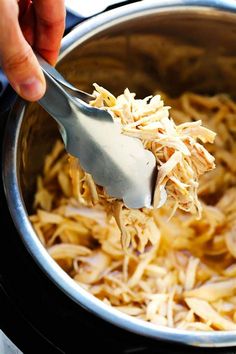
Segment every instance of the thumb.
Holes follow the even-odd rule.
[[[11,85],[20,96],[30,101],[34,101],[40,99],[44,94],[46,86],[44,77],[37,60],[30,46],[25,39],[20,28],[18,20],[18,6],[15,0],[0,0],[0,7],[1,18],[0,25],[0,61],[3,69],[9,80]]]

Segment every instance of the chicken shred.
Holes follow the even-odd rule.
[[[170,219],[178,209],[189,212],[201,218],[202,207],[197,194],[199,183],[199,177],[206,172],[215,169],[214,158],[198,141],[213,143],[216,135],[212,130],[202,127],[201,121],[184,123],[177,126],[169,115],[170,106],[165,106],[160,95],[150,96],[144,99],[135,99],[135,94],[126,89],[123,94],[116,98],[104,88],[94,84],[95,88],[93,95],[96,99],[89,104],[108,111],[112,116],[115,122],[120,124],[124,134],[141,139],[145,148],[150,150],[156,156],[158,172],[153,201],[154,209],[159,208],[165,204],[171,209]],[[110,198],[102,188],[88,182],[92,177],[81,169],[79,162],[76,158],[70,157],[70,167],[76,198],[87,206],[91,205],[102,204],[109,213],[113,213],[121,232],[122,245],[126,250],[130,247],[136,248],[139,252],[143,252],[148,243],[154,244],[158,237],[158,231],[155,226],[151,212],[143,209],[139,211],[127,209],[123,203]],[[141,222],[141,226],[137,229],[137,222]],[[138,231],[138,240],[134,236]]]
[[[128,210],[121,201],[109,198],[101,187],[95,185],[91,177],[81,169],[77,160],[68,156],[64,151],[62,143],[58,142],[45,160],[44,170],[38,180],[34,203],[35,213],[30,218],[38,237],[49,253],[66,272],[81,286],[106,304],[129,315],[152,323],[157,326],[170,326],[179,329],[202,331],[236,330],[236,324],[236,231],[236,180],[234,159],[236,152],[236,105],[231,98],[223,94],[210,97],[187,93],[175,99],[170,98],[163,93],[162,97],[168,106],[165,107],[159,95],[142,100],[136,100],[133,94],[126,90],[124,94],[116,98],[106,90],[96,86],[96,98],[93,104],[109,110],[122,126],[124,133],[141,139],[145,147],[154,153],[158,161],[159,174],[156,189],[156,206],[164,205],[156,209]],[[169,118],[169,105],[173,108],[170,112],[172,119]],[[67,180],[71,178],[72,182],[69,187]],[[217,162],[214,170],[214,157]],[[205,149],[201,143],[206,144]],[[121,231],[123,235],[121,244]]]

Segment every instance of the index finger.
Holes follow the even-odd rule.
[[[65,26],[65,5],[64,0],[34,0],[33,3],[35,11],[36,19],[36,27],[35,40],[34,47],[47,61],[53,65],[56,63],[57,58],[60,47],[61,40],[64,32]]]

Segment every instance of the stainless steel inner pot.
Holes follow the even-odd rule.
[[[184,91],[193,91],[203,93],[223,92],[235,95],[236,87],[236,1],[194,1],[178,0],[174,1],[160,0],[158,1],[145,1],[120,8],[93,18],[80,25],[64,38],[58,68],[68,80],[80,88],[88,91],[92,90],[92,83],[96,82],[110,89],[114,93],[119,95],[127,86],[140,97],[161,90],[175,96]],[[118,326],[145,336],[199,346],[227,346],[236,345],[236,332],[198,332],[178,330],[154,325],[128,316],[106,305],[78,286],[50,257],[39,241],[28,219],[31,208],[37,175],[41,172],[44,159],[59,135],[56,123],[36,104],[27,104],[19,99],[9,117],[7,124],[3,154],[5,191],[13,219],[25,244],[32,256],[53,282],[73,300],[90,311]]]

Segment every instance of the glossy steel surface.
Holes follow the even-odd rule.
[[[158,0],[160,1],[144,1],[106,13],[85,22],[68,35],[63,41],[62,50],[58,67],[65,78],[85,91],[91,92],[91,84],[96,81],[118,95],[127,86],[142,97],[159,89],[173,95],[177,95],[187,90],[203,93],[225,92],[234,95],[236,91],[236,1],[179,1]],[[4,145],[4,178],[6,194],[13,219],[26,246],[31,254],[48,276],[73,300],[90,311],[118,326],[145,336],[199,346],[236,346],[236,332],[201,332],[187,331],[164,327],[159,327],[126,315],[106,305],[78,286],[50,257],[38,239],[28,219],[28,213],[30,213],[37,175],[42,169],[45,154],[49,152],[58,135],[56,124],[35,104],[28,106],[20,99],[9,117]]]

